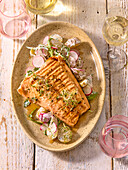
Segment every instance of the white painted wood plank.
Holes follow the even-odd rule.
[[[70,169],[72,170],[77,169],[84,170],[82,169],[92,170],[96,169],[98,170],[102,170],[104,166],[104,170],[110,170],[111,168],[111,158],[110,158],[103,153],[100,148],[98,143],[98,139],[99,133],[104,124],[109,116],[109,87],[108,89],[109,84],[108,73],[106,83],[107,83],[106,98],[105,104],[102,113],[101,117],[96,126],[95,129],[87,139],[79,146],[73,150],[67,152],[59,153],[55,153],[43,150],[37,146],[36,145],[35,165],[35,169],[37,170],[41,170],[42,168],[45,170],[49,169],[54,170],[60,170],[64,169],[65,170]],[[63,1],[64,8],[60,8],[65,10],[59,15],[57,16],[51,16],[57,14],[54,12],[50,13],[42,17],[38,16],[38,26],[39,26],[47,22],[54,21],[65,21],[70,22],[78,26],[84,30],[91,38],[96,45],[101,55],[104,60],[104,66],[107,68],[108,64],[106,59],[107,45],[103,39],[101,31],[102,30],[102,26],[106,11],[106,5],[104,0],[97,1],[89,0],[91,1],[73,0]]]
[[[124,69],[116,73],[112,74],[111,75],[111,100],[112,98],[111,109],[112,115],[123,115],[128,116],[128,92],[127,94],[128,86],[128,67],[125,67]],[[128,168],[128,159],[126,158],[122,158],[118,159],[113,159],[113,169],[116,170],[127,170]],[[126,9],[128,8],[128,1],[126,0],[117,0],[119,1],[113,0],[109,0],[108,3],[108,9],[112,8],[116,6],[122,7]],[[128,43],[127,43],[124,45],[120,47],[126,52],[127,56],[128,54]]]
[[[20,47],[24,40],[15,40],[11,40],[2,36],[0,36],[0,86],[0,147],[1,145],[0,154],[0,169],[2,170],[7,169],[11,170],[32,169],[33,169],[33,161],[34,149],[33,144],[24,133],[20,127],[15,117],[14,112],[12,108],[11,101],[11,76],[12,70],[16,56],[20,48]],[[35,25],[33,28],[33,25],[29,31],[31,31],[30,32],[35,29]]]

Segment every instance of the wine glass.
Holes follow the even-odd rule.
[[[101,148],[104,153],[111,157],[116,158],[120,158],[125,156],[128,155],[128,117],[121,115],[117,115],[112,117],[111,117],[104,126],[100,134],[99,139],[99,143]]]
[[[27,32],[31,24],[31,19],[29,15],[27,14],[25,2],[22,0],[5,0],[1,0],[0,3],[0,33],[9,38],[13,39],[17,39],[25,35]]]
[[[57,0],[35,0],[37,1],[33,0],[25,0],[26,6],[28,9],[30,11],[35,14],[41,14],[39,15],[44,14],[45,14],[50,12],[54,9],[55,5],[57,2]]]
[[[128,41],[128,27],[127,12],[125,9],[117,7],[111,9],[110,10],[106,16],[105,20],[103,25],[102,32],[104,38],[108,44],[114,46],[109,49],[108,54],[110,65],[110,70],[113,71],[118,71],[124,67],[126,65],[127,61],[127,57],[124,51],[118,47],[116,46],[120,46],[122,45]]]

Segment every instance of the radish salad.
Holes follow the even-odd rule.
[[[76,50],[75,47],[80,45],[81,41],[77,38],[76,37],[69,39],[68,39],[65,43],[63,38],[59,35],[57,34],[53,34],[55,35],[47,36],[43,39],[43,43],[38,45],[37,47],[27,47],[30,51],[30,55],[32,58],[32,66],[30,66],[26,69],[25,76],[30,76],[32,73],[37,71],[46,61],[49,57],[54,56],[61,56],[65,61],[71,70],[81,86],[86,96],[89,101],[95,98],[97,94],[97,93],[93,91],[92,76],[93,75],[86,75],[85,69],[83,69],[83,63],[80,55],[80,51]],[[58,138],[59,141],[63,143],[67,143],[71,141],[72,137],[72,131],[69,126],[66,125],[52,114],[52,113],[42,107],[39,108],[32,111],[29,115],[29,119],[34,122],[38,124],[40,124],[40,130],[51,140]],[[25,100],[24,105],[25,109],[26,108],[32,103],[28,100]]]

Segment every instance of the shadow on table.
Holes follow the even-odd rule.
[[[121,158],[117,158],[114,160],[118,162],[118,164],[122,164],[126,166],[128,165],[128,156]]]

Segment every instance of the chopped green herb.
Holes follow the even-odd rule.
[[[57,127],[63,122],[61,120],[57,118],[58,123],[57,126]]]
[[[27,73],[28,77],[29,76],[33,73],[32,70],[28,70]]]
[[[45,130],[44,133],[47,137],[47,130]]]
[[[46,87],[49,87],[51,85],[47,84],[46,83]]]
[[[60,97],[58,96],[56,97],[57,101]]]
[[[87,95],[87,99],[90,101],[94,99],[98,94],[97,92],[92,92],[88,97]]]
[[[38,124],[41,125],[44,123],[37,121],[33,120],[30,116],[30,120],[33,121],[33,122]]]
[[[37,108],[33,110],[29,116],[29,118],[33,118],[33,115],[37,109]]]
[[[35,74],[33,74],[33,79],[36,80],[37,80],[38,76]]]
[[[40,90],[40,95],[41,95],[45,92],[43,90]]]
[[[51,58],[53,55],[53,49],[50,47],[52,47],[51,40],[54,38],[49,38],[48,43],[48,50]]]
[[[48,83],[48,79],[46,79],[46,83]]]
[[[40,69],[37,67],[35,67],[34,70],[34,72]]]
[[[49,98],[50,100],[52,96],[50,94]]]
[[[35,85],[31,85],[33,87],[37,87]]]
[[[24,101],[24,106],[25,108],[28,107],[31,103],[28,99]]]
[[[32,100],[37,101],[38,99],[36,97],[32,97]]]

